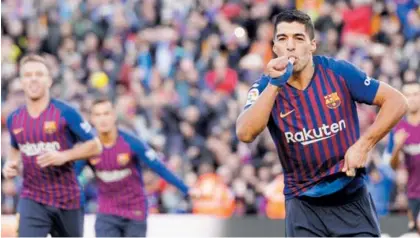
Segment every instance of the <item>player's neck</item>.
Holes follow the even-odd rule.
[[[408,113],[407,116],[407,122],[410,124],[415,126],[420,124],[420,111],[418,111],[414,113]]]
[[[110,132],[105,133],[101,133],[99,134],[99,138],[104,147],[112,147],[116,142],[118,136],[118,132],[117,128],[113,128]]]
[[[301,71],[297,73],[294,73],[291,78],[288,82],[288,84],[299,90],[305,90],[309,85],[312,79],[315,70],[312,59],[311,59],[307,66]]]
[[[26,107],[28,112],[31,117],[38,117],[48,106],[50,101],[50,97],[48,95],[46,96],[41,98],[37,100],[32,100],[28,98],[26,98]]]

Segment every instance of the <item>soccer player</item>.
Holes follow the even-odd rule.
[[[6,179],[10,179],[18,175],[20,161],[23,165],[23,186],[18,207],[17,217],[19,218],[18,233],[19,237],[46,237],[49,233],[53,236],[68,236],[75,237],[82,236],[83,230],[83,213],[81,207],[81,194],[73,166],[73,161],[99,154],[102,148],[98,139],[93,136],[90,126],[75,109],[63,102],[50,97],[50,88],[52,84],[52,78],[45,59],[36,55],[30,55],[22,58],[20,62],[20,78],[24,91],[26,104],[15,111],[7,118],[7,125],[11,139],[11,148],[3,172]],[[72,147],[76,143],[81,143],[76,147]]]
[[[412,223],[416,225],[416,219],[420,219],[419,211],[420,213],[420,82],[412,82],[403,85],[402,90],[403,94],[407,97],[409,108],[408,112],[405,118],[394,128],[395,134],[390,137],[391,152],[391,166],[393,169],[397,169],[401,158],[404,158],[406,167],[408,174],[407,189],[408,203],[412,218]],[[417,230],[420,234],[420,229],[418,226]],[[413,229],[417,229],[415,225]]]
[[[98,210],[95,228],[96,236],[101,237],[135,237],[139,236],[144,237],[146,234],[147,226],[146,221],[148,208],[147,205],[147,197],[144,190],[142,174],[142,168],[144,163],[171,184],[175,186],[186,195],[190,195],[194,198],[199,196],[198,189],[190,189],[179,179],[173,174],[160,162],[156,153],[142,140],[132,135],[117,128],[117,116],[111,101],[105,98],[99,98],[93,104],[91,110],[91,121],[97,132],[100,140],[104,148],[102,154],[87,161],[79,161],[76,165],[78,172],[87,164],[93,169],[98,182]]]
[[[380,230],[373,203],[364,183],[366,159],[369,151],[400,120],[407,110],[407,103],[404,96],[389,86],[370,77],[348,62],[322,56],[313,56],[316,49],[313,24],[308,14],[295,10],[288,10],[276,15],[273,50],[278,57],[269,62],[267,66],[268,75],[264,75],[250,88],[245,109],[238,118],[236,132],[239,139],[244,142],[252,142],[267,126],[276,145],[279,157],[284,170],[286,206],[286,236],[380,236]],[[365,103],[379,106],[380,110],[376,120],[368,129],[364,135],[360,136],[356,106],[356,102]]]

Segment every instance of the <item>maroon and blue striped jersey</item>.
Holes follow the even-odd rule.
[[[356,102],[372,104],[379,87],[379,82],[371,78],[347,61],[337,60],[322,56],[313,56],[315,71],[310,83],[305,90],[299,90],[287,84],[280,89],[272,110],[269,121],[267,126],[275,143],[285,176],[285,187],[284,191],[286,198],[304,195],[317,197],[329,194],[342,189],[351,183],[353,188],[363,186],[365,170],[360,170],[355,178],[346,176],[341,171],[344,161],[344,156],[348,148],[356,142],[359,137],[359,126]],[[258,81],[254,83],[249,91],[245,109],[251,106],[269,83],[270,78],[264,74]]]
[[[49,151],[60,151],[71,149],[75,143],[87,141],[95,138],[91,132],[91,127],[74,108],[63,102],[55,99],[51,99],[49,104],[45,110],[36,118],[32,117],[28,112],[26,106],[20,107],[9,116],[7,120],[7,124],[11,139],[11,143],[12,147],[20,151],[23,167],[23,187],[21,193],[21,197],[31,199],[39,203],[63,209],[75,209],[80,208],[80,189],[74,169],[74,163],[70,162],[60,166],[54,166],[45,168],[41,168],[36,162],[37,156]]]
[[[188,192],[188,187],[161,163],[155,151],[147,145],[147,143],[133,135],[119,129],[116,142],[110,147],[104,146],[102,154],[96,157],[89,159],[89,165],[93,170],[97,179],[98,193],[98,213],[113,215],[135,220],[142,220],[146,219],[148,210],[147,201],[147,195],[145,191],[142,175],[142,169],[144,165],[150,168],[167,181],[176,187],[186,195]],[[76,165],[77,173],[81,172],[83,167],[87,164],[87,161],[78,161]]]

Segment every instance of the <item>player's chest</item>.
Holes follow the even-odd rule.
[[[416,156],[420,161],[420,125],[418,126],[407,125],[403,128],[408,134],[407,140],[406,138],[402,151],[406,154],[412,156]]]
[[[26,118],[19,120],[13,122],[12,132],[21,152],[25,155],[30,157],[38,155],[45,151],[59,151],[67,148],[69,141],[66,128],[67,126],[65,120],[59,115],[42,115],[38,118],[35,119],[31,118]]]
[[[119,170],[131,167],[134,163],[133,155],[130,149],[123,147],[121,148],[113,147],[111,148],[104,148],[100,155],[90,159],[89,162],[96,170],[110,171],[111,170]]]
[[[338,90],[323,88],[317,89],[309,88],[308,90],[297,93],[291,90],[285,90],[280,93],[276,99],[272,112],[272,117],[279,128],[283,131],[294,130],[313,129],[327,127],[337,127],[341,123],[345,123],[350,120],[353,114],[353,110],[350,97],[340,90]]]

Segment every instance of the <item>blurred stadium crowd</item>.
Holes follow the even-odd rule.
[[[72,103],[88,118],[90,102],[98,94],[107,94],[114,100],[122,126],[135,132],[150,143],[162,156],[167,165],[190,185],[194,185],[201,174],[210,173],[224,181],[235,198],[233,213],[225,216],[240,216],[251,214],[274,217],[283,216],[269,210],[270,202],[282,202],[281,169],[273,143],[267,132],[250,145],[239,143],[235,136],[235,121],[245,103],[248,88],[264,71],[265,65],[273,56],[271,45],[273,27],[271,17],[285,9],[296,8],[309,12],[314,21],[319,54],[324,54],[351,61],[373,77],[399,88],[403,82],[420,80],[420,9],[418,0],[194,0],[2,0],[1,42],[2,128],[5,128],[5,117],[24,101],[19,83],[17,63],[22,54],[33,52],[42,53],[49,61],[55,82],[52,89],[53,96]],[[394,172],[390,169],[386,156],[386,138],[372,151],[369,169],[369,185],[380,215],[385,215],[391,212],[405,213],[408,204],[405,194],[406,173],[403,167]],[[144,177],[151,212],[168,213],[190,212],[189,205],[175,189],[167,185],[151,172],[146,171]],[[15,214],[21,181],[17,179],[9,181],[2,180],[2,214]],[[95,213],[96,187],[91,173],[88,169],[81,177],[86,193],[86,212]],[[359,105],[361,132],[373,122],[377,111],[374,107]],[[2,129],[2,163],[4,163],[9,142],[8,131]]]

